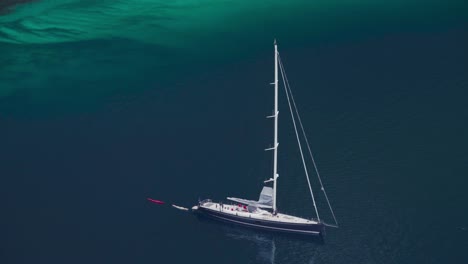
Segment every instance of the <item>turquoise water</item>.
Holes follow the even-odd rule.
[[[75,263],[91,262],[183,263],[190,262],[220,263],[466,263],[468,216],[466,212],[468,109],[466,105],[468,78],[468,25],[466,4],[461,2],[377,1],[271,1],[267,4],[261,1],[73,1],[33,1],[0,13],[0,193],[3,203],[0,224],[0,263]],[[203,220],[171,208],[146,203],[146,196],[189,207],[200,198],[222,199],[227,196],[255,198],[271,172],[271,158],[262,150],[272,143],[272,123],[263,117],[271,113],[273,98],[270,83],[273,77],[273,38],[278,40],[280,52],[295,94],[322,176],[340,225],[340,229],[328,229],[325,242],[246,230]],[[282,212],[308,217],[314,217],[285,101],[280,101],[279,208]],[[321,217],[331,222],[323,196],[318,198]],[[317,181],[311,182],[318,193]]]
[[[129,0],[115,1],[85,1],[67,0],[63,1],[36,1],[15,7],[8,13],[0,17],[0,42],[2,46],[2,85],[0,95],[8,95],[22,88],[38,94],[33,98],[54,97],[56,93],[46,91],[51,85],[44,84],[44,79],[67,79],[74,78],[109,82],[115,76],[127,71],[130,63],[135,71],[139,72],[152,68],[165,68],[164,72],[176,70],[183,66],[196,65],[199,60],[203,67],[213,67],[213,60],[219,63],[233,61],[263,52],[274,37],[286,40],[283,47],[299,47],[311,44],[322,45],[330,42],[351,41],[402,32],[442,30],[453,27],[464,27],[466,6],[456,2],[448,4],[444,1],[426,1],[423,6],[417,1],[384,2],[366,1],[356,3],[352,1],[319,1],[312,3],[308,1],[272,1],[267,4],[262,1],[170,1],[133,1]],[[147,55],[149,60],[141,61],[136,57]],[[73,88],[64,88],[69,92],[76,93]],[[95,47],[85,44],[97,42]],[[99,67],[99,73],[92,68]],[[120,45],[121,41],[129,43]]]

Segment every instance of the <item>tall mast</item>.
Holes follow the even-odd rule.
[[[274,116],[275,121],[274,126],[274,154],[273,177],[273,214],[276,214],[277,210],[276,200],[277,186],[277,180],[278,176],[277,169],[277,162],[278,140],[278,113],[279,115],[278,106],[278,55],[276,39],[274,40],[275,54],[275,82],[274,80],[275,88],[275,93]]]

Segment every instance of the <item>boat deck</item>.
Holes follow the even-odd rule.
[[[223,204],[212,202],[206,202],[198,206],[210,210],[227,214],[243,217],[275,222],[290,223],[305,224],[309,224],[313,225],[319,223],[316,221],[307,219],[289,215],[285,214],[278,213],[274,215],[268,211],[258,208],[254,211],[250,212],[242,206],[229,204]]]

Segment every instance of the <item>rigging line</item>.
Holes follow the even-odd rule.
[[[281,63],[279,59],[279,64],[282,77],[284,85],[288,103],[293,123],[297,140],[305,172],[308,185],[311,195],[313,202],[314,207],[316,212],[318,221],[320,222],[320,219],[318,211],[313,192],[308,174],[308,172],[304,157],[300,140],[295,120],[294,115],[289,97],[288,91],[286,86],[285,77],[285,73]]]
[[[279,55],[278,56],[280,67],[284,72],[284,76],[282,75],[283,76],[285,80],[294,106],[303,135],[312,161],[313,165],[321,186],[321,189],[323,192],[333,217],[336,225],[336,227],[338,227],[338,223],[333,210],[331,204],[327,195],[320,176],[318,169],[307,138],[298,110],[290,87],[288,79],[283,66],[282,61]]]

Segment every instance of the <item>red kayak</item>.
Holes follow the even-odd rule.
[[[148,201],[158,204],[166,204],[162,201],[149,198],[147,198]]]

